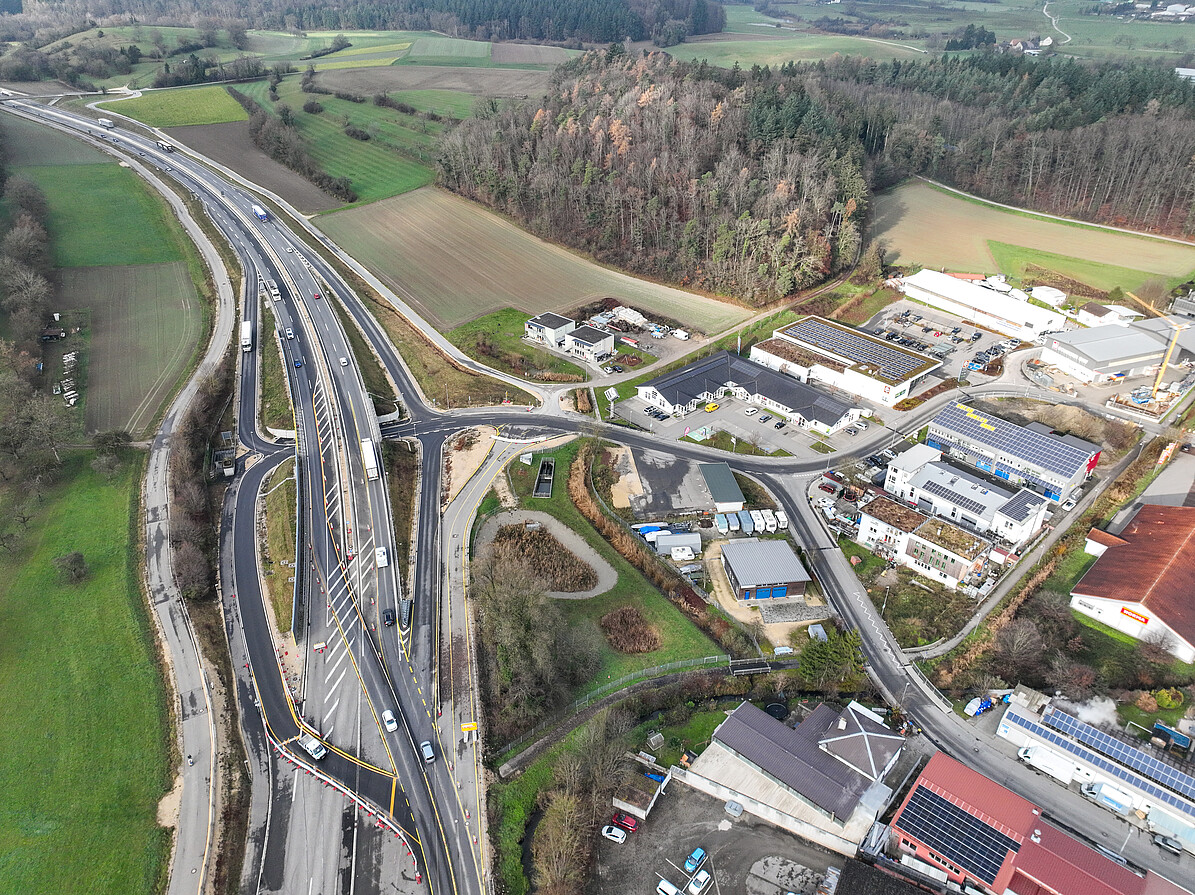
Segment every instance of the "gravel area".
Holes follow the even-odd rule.
[[[802,601],[789,603],[773,603],[761,602],[757,603],[761,613],[762,621],[766,624],[804,622],[824,619],[828,616],[827,606],[809,606]]]

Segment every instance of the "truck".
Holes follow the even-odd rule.
[[[372,439],[361,439],[361,446],[362,458],[367,480],[377,480],[379,477],[379,472],[376,453]]]
[[[1035,769],[1052,777],[1064,785],[1068,785],[1073,779],[1076,769],[1074,762],[1054,751],[1044,747],[1035,745],[1021,748],[1018,752],[1018,758]]]
[[[787,515],[784,511],[778,509],[775,513],[776,522],[779,530],[785,530],[788,528],[789,522]]]
[[[109,129],[113,129],[115,126],[114,122],[110,119],[106,118],[98,118],[98,124],[102,127]]]
[[[1129,814],[1133,807],[1133,800],[1131,795],[1106,782],[1099,783],[1086,783],[1081,786],[1082,794],[1098,804],[1123,816]]]
[[[772,510],[768,509],[764,509],[760,511],[762,515],[765,527],[768,533],[775,533],[778,529],[778,521]]]
[[[243,352],[250,352],[253,347],[253,326],[252,322],[248,320],[244,320],[241,324],[241,347]]]
[[[280,290],[276,281],[272,279],[266,281],[271,295],[274,300],[280,300]]]
[[[170,153],[175,151],[175,147],[171,144],[164,140],[157,140],[156,144],[162,151]]]
[[[305,733],[299,736],[298,743],[314,760],[320,760],[326,755],[327,749],[315,736],[309,733]]]
[[[257,204],[252,204],[251,209],[254,215],[261,221],[265,222],[270,220],[270,215],[263,207]]]
[[[727,534],[729,531],[729,524],[726,515],[720,513],[715,515],[715,526],[718,532],[723,535]]]

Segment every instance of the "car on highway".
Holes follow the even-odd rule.
[[[348,362],[347,358],[343,356],[339,358],[339,363],[341,367],[348,367]]]
[[[638,820],[635,818],[623,812],[616,812],[610,821],[615,825],[620,827],[628,832],[635,833],[638,828]]]
[[[316,291],[313,295],[314,299],[317,300],[321,299],[321,294],[317,292]]]
[[[398,726],[394,713],[390,710],[385,710],[382,716],[383,722],[386,730],[390,732],[396,731]]]
[[[388,609],[383,610],[382,616],[385,626],[393,626],[395,623],[396,617],[394,609]]]
[[[285,251],[288,253],[293,253],[293,248],[289,246],[285,246]]]
[[[601,835],[605,838],[613,842],[620,844],[625,843],[627,836],[626,830],[619,827],[611,825],[604,825],[601,830]]]
[[[304,365],[301,359],[295,359],[294,364],[295,368],[300,368]]]
[[[696,847],[689,855],[686,859],[684,865],[684,872],[688,874],[692,874],[702,866],[706,860],[707,856],[705,849],[701,847]]]
[[[285,333],[287,339],[291,341],[294,337],[293,330],[290,328],[286,328]]]
[[[435,754],[432,745],[430,741],[423,741],[420,745],[420,749],[423,759],[427,763],[431,763],[435,761]]]
[[[702,870],[695,875],[686,888],[687,895],[700,895],[709,884],[712,875],[706,870]]]

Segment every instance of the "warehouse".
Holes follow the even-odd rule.
[[[718,513],[730,513],[744,510],[745,498],[727,462],[699,464],[699,468],[712,499],[714,511]]]
[[[1023,485],[1058,503],[1089,478],[1099,461],[1101,450],[1098,446],[1069,435],[1055,435],[1045,426],[1036,422],[1024,427],[997,417],[983,414],[964,404],[951,402],[929,424],[925,444],[942,451],[946,456],[1017,485]]]
[[[1050,336],[1041,357],[1042,361],[1081,381],[1101,383],[1123,378],[1156,373],[1167,348],[1166,338],[1139,326],[1109,324]]]
[[[745,538],[729,542],[722,547],[721,562],[729,580],[736,599],[742,601],[803,597],[806,583],[812,579],[787,540],[760,540],[756,538]]]
[[[1031,342],[1045,332],[1062,331],[1067,320],[1062,314],[1033,304],[1014,295],[1010,291],[1000,291],[926,268],[900,281],[900,289],[909,298],[945,311],[977,325]]]
[[[772,338],[753,346],[750,357],[755,362],[804,382],[816,381],[885,406],[891,406],[910,395],[914,386],[941,365],[940,361],[861,332],[843,324],[815,316],[808,316],[775,331]]]

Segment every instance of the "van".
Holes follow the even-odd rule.
[[[378,547],[375,551],[375,561],[378,568],[382,568],[388,566],[388,556],[386,548],[382,547]]]
[[[314,736],[310,734],[304,734],[299,737],[298,743],[311,757],[317,760],[321,759],[325,756],[327,751],[325,746]]]
[[[680,890],[668,880],[661,878],[656,889],[657,895],[681,895]]]

